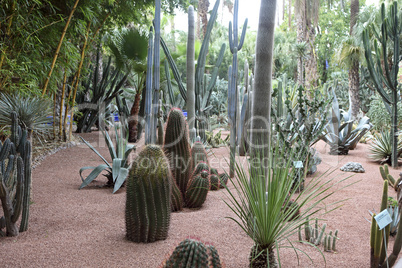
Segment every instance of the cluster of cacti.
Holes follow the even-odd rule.
[[[2,204],[4,215],[0,218],[0,235],[16,236],[21,232],[26,231],[28,227],[29,210],[30,200],[31,166],[31,144],[27,137],[28,135],[27,130],[22,131],[21,127],[18,124],[17,114],[14,111],[11,115],[12,120],[11,133],[11,137],[0,144],[0,199]],[[22,220],[18,231],[16,223],[22,213]],[[6,228],[5,234],[1,229]]]
[[[229,42],[230,50],[233,55],[232,65],[229,69],[228,86],[228,114],[230,122],[230,177],[232,178],[234,175],[235,163],[234,165],[236,150],[236,135],[237,137],[236,127],[237,119],[236,121],[237,113],[238,109],[237,109],[239,94],[237,86],[237,77],[238,67],[237,52],[240,51],[243,45],[247,28],[247,18],[245,21],[243,27],[241,36],[239,41],[238,34],[238,7],[239,5],[238,0],[235,0],[234,6],[233,21],[233,33],[232,30],[232,22],[229,22]]]
[[[336,242],[339,238],[338,237],[338,230],[334,231],[334,236],[331,230],[328,235],[325,232],[326,226],[325,222],[320,228],[318,225],[318,220],[316,217],[314,227],[309,224],[309,220],[307,216],[304,226],[305,240],[312,244],[316,246],[323,244],[324,248],[324,251],[328,251],[326,252],[332,251],[336,252]],[[302,228],[300,225],[299,227],[298,233],[299,237],[299,242],[303,241],[302,234]]]
[[[220,181],[219,174],[216,168],[211,168],[210,173],[210,190],[219,190],[220,186]]]
[[[387,164],[384,164],[384,166],[380,166],[380,172],[383,179],[383,180],[387,180],[389,185],[390,186],[395,189],[396,192],[397,190],[397,185],[401,182],[402,178],[402,174],[401,172],[400,176],[398,180],[395,180],[389,173],[389,168]]]
[[[173,179],[169,167],[168,161],[164,153],[160,147],[156,145],[147,145],[139,154],[133,163],[127,178],[126,211],[125,209],[126,231],[126,236],[128,240],[147,243],[156,241],[166,239],[168,232],[170,221],[171,208],[172,186]]]
[[[383,228],[386,230],[380,230],[378,226],[375,218],[376,214],[372,214],[372,219],[370,239],[370,268],[387,267],[392,267],[400,253],[402,244],[402,226],[401,228],[402,222],[400,219],[401,214],[399,212],[399,220],[398,229],[396,233],[394,244],[391,254],[387,258],[387,250],[391,226],[389,225]],[[388,203],[388,182],[384,180],[383,189],[383,193],[382,198],[381,207],[380,211],[387,209]],[[398,200],[400,200],[400,189],[398,189]]]
[[[391,124],[390,137],[392,137],[392,153],[391,162],[393,167],[398,167],[398,161],[398,118],[397,105],[399,102],[399,93],[400,83],[398,80],[399,64],[401,56],[401,52],[400,48],[401,44],[400,37],[402,30],[402,25],[400,21],[400,10],[397,1],[389,5],[389,10],[386,15],[385,8],[385,3],[381,4],[381,24],[380,31],[367,27],[362,36],[364,47],[365,58],[367,63],[367,68],[370,74],[371,81],[373,81],[375,89],[380,95],[387,110],[391,117]],[[374,49],[372,49],[373,35],[374,37]],[[374,30],[374,34],[369,32]]]
[[[175,248],[173,252],[169,257],[162,265],[163,268],[186,267],[209,268],[221,268],[222,266],[218,253],[215,247],[211,245],[206,245],[200,241],[195,239],[185,239]]]

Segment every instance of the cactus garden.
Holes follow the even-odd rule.
[[[0,267],[189,267],[193,268],[366,267],[375,268],[402,267],[402,131],[402,12],[400,0],[284,1],[273,0],[125,1],[40,0],[32,1],[4,0],[0,15]]]

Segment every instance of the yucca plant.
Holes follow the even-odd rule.
[[[23,97],[22,95],[18,94],[11,95],[3,93],[0,93],[0,126],[12,125],[11,113],[16,111],[19,124],[22,129],[27,129],[29,138],[33,134],[42,134],[48,131],[51,127],[52,120],[49,116],[53,114],[50,110],[50,103],[41,98],[33,97]]]
[[[226,187],[229,200],[225,202],[237,217],[231,217],[254,242],[250,257],[250,267],[280,267],[280,258],[275,258],[275,252],[280,247],[290,247],[298,251],[294,244],[288,239],[297,232],[299,227],[306,223],[314,215],[321,210],[320,203],[333,194],[332,187],[347,180],[345,178],[337,182],[326,178],[323,184],[321,178],[328,177],[328,172],[319,177],[312,179],[298,195],[294,194],[297,188],[291,178],[295,171],[291,169],[293,157],[284,157],[285,153],[277,144],[276,148],[271,147],[268,159],[268,174],[265,173],[266,158],[257,156],[244,166],[236,164],[236,177],[232,180],[233,190]],[[296,155],[297,151],[293,150],[292,155]],[[294,203],[290,207],[291,197]],[[294,216],[301,211],[298,217]],[[264,159],[265,163],[259,160]]]
[[[372,142],[369,147],[370,155],[369,153],[369,158],[374,161],[379,162],[381,163],[379,164],[385,164],[383,163],[391,164],[392,148],[392,143],[389,131],[382,131],[379,133],[375,133],[373,136]],[[402,142],[399,138],[398,143],[397,151],[398,153],[398,159],[402,151]]]
[[[82,183],[79,189],[81,189],[85,187],[95,179],[102,171],[106,170],[108,174],[106,176],[108,180],[107,186],[113,186],[113,193],[120,189],[120,188],[125,181],[127,177],[128,173],[128,168],[129,164],[127,160],[129,155],[131,151],[135,149],[135,146],[131,144],[128,144],[128,135],[127,128],[125,124],[116,123],[114,126],[115,134],[115,141],[109,136],[108,132],[103,129],[101,129],[112,160],[112,165],[89,143],[84,139],[80,137],[84,143],[102,159],[105,164],[102,164],[96,167],[90,166],[84,167],[79,170],[80,175],[82,180]],[[92,172],[84,179],[82,176],[82,171],[92,169]]]

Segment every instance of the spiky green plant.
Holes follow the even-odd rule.
[[[182,210],[184,203],[183,196],[175,181],[173,177],[172,178],[172,186],[171,205],[171,211],[174,212]]]
[[[128,172],[128,157],[131,152],[135,150],[135,146],[131,144],[128,144],[128,134],[126,124],[118,123],[114,125],[115,137],[115,141],[113,141],[106,130],[102,129],[102,132],[112,160],[112,165],[89,143],[81,137],[82,141],[95,153],[102,159],[105,164],[102,164],[96,167],[89,166],[81,168],[79,172],[82,182],[79,189],[86,187],[90,183],[105,169],[108,173],[106,176],[108,179],[107,186],[113,186],[113,193],[120,189],[126,179]],[[81,174],[86,170],[92,170],[90,174],[84,179]]]
[[[392,156],[392,143],[390,135],[391,134],[387,131],[382,131],[379,133],[375,133],[373,136],[372,142],[369,146],[369,152],[370,150],[369,158],[374,161],[379,162],[382,164],[387,163],[387,164],[391,164]],[[402,151],[402,140],[399,140],[398,143],[398,155],[397,153],[398,159]]]
[[[211,173],[210,178],[210,190],[219,190],[220,186],[220,180],[218,175],[214,174]]]
[[[165,239],[166,240],[170,223],[172,184],[171,186],[172,179],[167,159],[164,153],[160,147],[156,145],[147,145],[139,154],[132,164],[127,180],[126,208],[125,212],[126,226],[126,238],[134,242],[140,242],[147,243]]]
[[[283,209],[290,201],[289,195],[293,196],[298,187],[294,187],[293,181],[288,179],[295,172],[292,168],[292,158],[283,157],[286,153],[277,146],[271,147],[268,161],[258,155],[243,166],[238,164],[236,168],[236,175],[233,183],[233,189],[227,188],[228,198],[225,202],[236,216],[230,216],[255,243],[250,255],[250,267],[269,267],[277,267],[277,260],[275,256],[275,249],[285,246],[286,242],[290,242],[290,247],[296,249],[295,245],[289,241],[290,236],[296,233],[298,228],[307,221],[307,217],[311,217],[321,210],[320,203],[334,193],[331,187],[345,181],[345,179],[336,182],[332,179],[327,180],[327,174],[312,179],[298,195],[294,200],[296,204],[288,209]],[[299,217],[293,218],[300,209]],[[263,163],[268,163],[268,167],[263,168]],[[291,156],[297,154],[294,149]],[[325,176],[325,183],[321,182]],[[265,173],[266,168],[269,172]],[[265,266],[257,266],[260,264]]]
[[[22,129],[27,129],[29,138],[33,132],[33,134],[42,134],[46,132],[50,129],[52,120],[49,116],[53,115],[50,110],[50,103],[42,98],[32,97],[25,97],[19,94],[15,94],[11,95],[3,93],[0,93],[0,126],[11,126],[12,122],[11,113],[16,111],[19,124]]]
[[[173,176],[179,188],[183,195],[184,195],[187,189],[187,185],[191,175],[191,154],[190,150],[189,137],[187,125],[185,118],[181,110],[177,108],[172,108],[169,114],[166,127],[164,144],[163,148],[166,154],[170,161],[170,167],[172,171]]]
[[[189,238],[184,240],[175,248],[173,252],[168,259],[163,262],[162,267],[164,268],[187,267],[208,268],[221,268],[222,266],[218,253],[215,247],[211,245],[206,245],[200,241],[196,239],[191,239]]]

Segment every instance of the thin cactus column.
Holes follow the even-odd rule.
[[[230,136],[230,177],[233,179],[234,175],[236,147],[236,108],[238,96],[237,87],[237,75],[238,67],[237,52],[241,50],[244,42],[247,26],[247,18],[244,23],[241,37],[239,43],[238,36],[238,15],[239,1],[235,0],[234,8],[233,23],[233,34],[232,31],[232,22],[229,22],[229,40],[230,50],[233,55],[232,65],[230,77],[230,82],[228,90],[229,102],[228,110],[230,123],[231,127]]]
[[[158,106],[160,94],[160,24],[161,14],[160,16],[161,10],[161,0],[155,0],[155,14],[154,23],[155,31],[154,50],[154,54],[153,61],[154,59],[153,80],[153,113],[151,125],[152,126],[151,133],[151,143],[156,144],[156,138],[157,118],[156,116],[158,112]]]
[[[148,49],[147,66],[146,81],[145,104],[145,116],[146,120],[145,133],[145,144],[149,144],[152,142],[151,138],[152,132],[152,128],[151,124],[152,120],[152,113],[151,115],[152,107],[152,76],[153,64],[152,66],[153,58],[153,39],[152,26],[150,29],[149,36]]]
[[[187,101],[186,105],[187,109],[187,119],[189,127],[190,142],[194,142],[196,137],[195,126],[195,75],[194,77],[195,71],[195,29],[194,10],[193,6],[190,5],[188,9],[188,31],[187,54]]]

